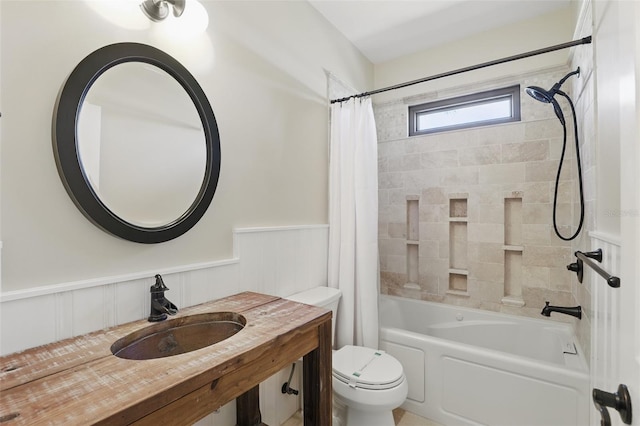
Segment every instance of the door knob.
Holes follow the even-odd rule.
[[[626,385],[620,384],[616,393],[610,393],[594,388],[592,394],[592,398],[595,405],[601,416],[601,426],[611,426],[611,420],[607,408],[610,407],[616,409],[619,413],[624,424],[631,424],[632,418],[632,414],[631,399]]]

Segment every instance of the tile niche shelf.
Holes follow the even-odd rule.
[[[469,297],[467,283],[468,279],[467,252],[468,243],[467,238],[468,207],[467,194],[451,194],[449,202],[449,280],[447,294],[458,296]]]
[[[406,261],[407,281],[404,285],[404,288],[418,290],[420,290],[419,282],[419,196],[415,195],[408,195],[406,198],[407,202],[406,209],[407,207],[406,254]]]
[[[504,255],[504,296],[500,302],[505,305],[521,307],[525,305],[522,295],[522,256],[524,249],[522,242],[522,192],[514,192],[507,195],[504,199],[504,243],[503,247]]]

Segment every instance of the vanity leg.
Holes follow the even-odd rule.
[[[303,386],[304,426],[332,426],[332,353],[331,349],[332,333],[331,321],[329,320],[321,324],[318,328],[318,347],[303,357]]]
[[[236,416],[237,426],[268,426],[262,423],[259,402],[259,384],[253,388],[239,396],[236,400],[237,415]]]

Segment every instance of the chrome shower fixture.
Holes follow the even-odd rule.
[[[155,22],[159,22],[163,20],[168,16],[170,5],[171,5],[174,17],[180,17],[184,11],[186,0],[144,0],[140,5],[143,12],[149,19]]]

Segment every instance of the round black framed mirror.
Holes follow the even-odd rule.
[[[218,128],[212,108],[200,85],[187,69],[171,56],[154,47],[137,43],[118,43],[103,47],[90,54],[77,65],[65,82],[58,97],[53,116],[53,149],[58,171],[66,190],[75,204],[88,219],[106,232],[130,241],[142,243],[159,243],[173,239],[185,233],[199,221],[209,207],[216,189],[220,170],[220,145]]]

